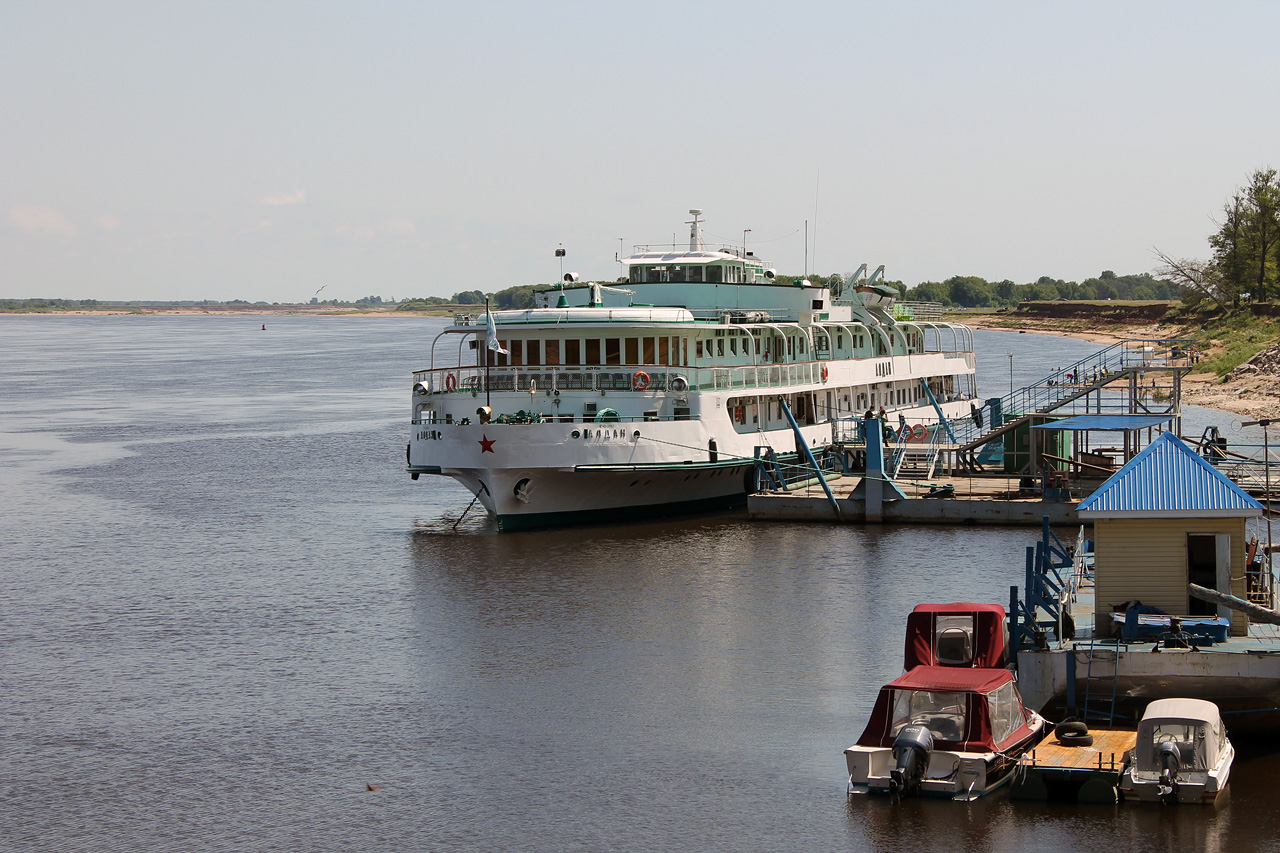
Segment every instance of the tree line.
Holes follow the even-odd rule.
[[[1194,304],[1207,300],[1223,311],[1238,307],[1243,300],[1265,301],[1280,295],[1277,285],[1277,270],[1280,265],[1280,181],[1274,168],[1256,169],[1246,184],[1238,188],[1224,204],[1218,230],[1207,238],[1213,255],[1208,259],[1175,259],[1162,252],[1157,252],[1161,263],[1156,275],[1183,288],[1185,301]]]

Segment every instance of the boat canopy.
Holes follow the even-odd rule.
[[[881,688],[867,726],[858,741],[859,746],[890,748],[901,729],[909,723],[927,726],[939,748],[969,752],[994,752],[1010,748],[1032,734],[1022,702],[1012,675],[1007,669],[976,669],[929,666],[918,666]]]
[[[1003,667],[1007,665],[1007,627],[1004,608],[999,605],[962,602],[958,603],[917,605],[908,617],[903,668],[910,670],[917,666],[931,666],[984,668]]]
[[[1140,772],[1157,773],[1161,770],[1159,751],[1161,742],[1171,742],[1177,745],[1183,766],[1188,769],[1205,770],[1216,766],[1226,743],[1226,736],[1217,705],[1205,700],[1182,698],[1156,700],[1149,704],[1138,727],[1136,752],[1137,768]]]

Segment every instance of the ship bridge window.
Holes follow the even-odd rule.
[[[641,283],[643,280],[644,267],[632,266],[629,270],[629,283]]]
[[[690,282],[695,282],[699,283],[703,281],[703,266],[689,266],[688,271],[687,280]]]
[[[670,280],[669,271],[666,266],[652,266],[645,268],[646,272],[646,276],[645,280],[648,282],[666,282]]]
[[[682,282],[686,281],[687,271],[685,267],[678,265],[673,265],[670,269],[669,281],[674,282]]]
[[[720,283],[723,279],[723,267],[716,265],[706,266],[705,275],[705,280],[709,283]]]

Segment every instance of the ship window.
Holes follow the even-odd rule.
[[[582,365],[581,346],[581,341],[576,339],[565,341],[565,359],[564,363],[567,365]]]
[[[632,266],[629,271],[629,279],[630,283],[641,283],[643,280],[644,267]]]
[[[658,359],[658,364],[663,365],[669,365],[669,339],[665,337],[658,339],[659,348]]]
[[[730,351],[732,355],[737,355],[737,342],[736,338],[729,339]]]
[[[686,268],[678,265],[673,265],[670,270],[670,275],[669,280],[672,282],[682,282],[686,280]]]
[[[590,365],[596,365],[601,364],[600,339],[587,339],[585,343],[584,363]]]
[[[701,283],[703,280],[703,267],[699,266],[688,266],[688,281]]]
[[[647,275],[646,280],[649,282],[665,282],[669,280],[668,269],[666,266],[653,266],[647,268]]]
[[[843,348],[843,334],[838,334],[836,338],[836,346],[838,350]]]
[[[641,363],[639,360],[639,339],[635,338],[627,338],[625,345],[625,363],[633,365]]]
[[[705,280],[710,283],[720,283],[723,279],[723,268],[719,266],[714,265],[706,267]]]
[[[545,343],[545,363],[548,365],[560,365],[560,341],[556,340],[547,340]]]
[[[512,340],[509,346],[509,357],[511,365],[523,365],[523,341],[519,340]]]
[[[643,363],[651,365],[656,363],[655,354],[655,338],[643,338],[644,355],[644,359]]]
[[[529,365],[537,365],[541,364],[540,351],[541,342],[537,340],[529,340],[525,342],[525,363]]]
[[[703,359],[703,342],[700,338],[696,342],[695,352],[696,358]]]
[[[622,364],[621,355],[621,339],[613,338],[609,338],[604,340],[605,346],[605,363],[608,365],[618,365]]]
[[[722,338],[717,340],[717,355],[723,358],[724,354],[724,341]]]

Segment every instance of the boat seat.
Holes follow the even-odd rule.
[[[935,656],[939,665],[950,666],[966,666],[971,664],[973,660],[972,638],[970,632],[961,628],[951,627],[943,630],[937,634],[935,641]]]

